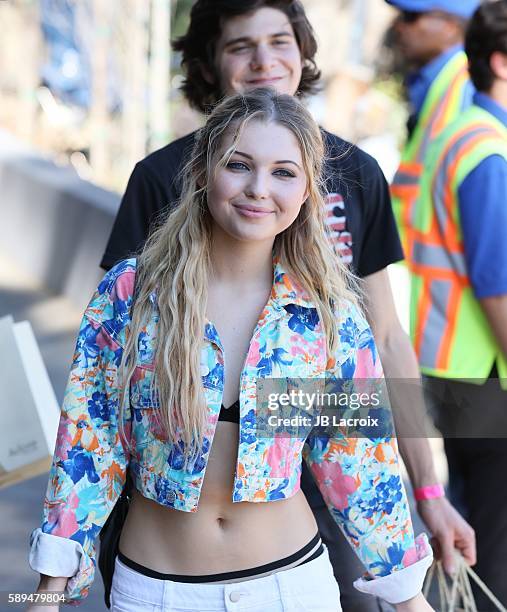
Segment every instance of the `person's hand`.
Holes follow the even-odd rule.
[[[420,592],[417,596],[405,602],[394,605],[396,612],[434,612],[434,610],[429,604]]]
[[[418,513],[430,531],[433,537],[431,541],[437,559],[441,559],[446,574],[453,575],[455,570],[455,548],[461,553],[468,565],[474,565],[476,561],[476,549],[475,532],[445,497],[441,498],[419,501],[417,505]]]

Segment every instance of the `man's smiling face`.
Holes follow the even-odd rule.
[[[302,59],[292,26],[286,15],[278,9],[264,7],[253,12],[226,20],[220,37],[217,44],[215,62],[216,70],[220,80],[220,90],[223,95],[245,92],[260,87],[271,87],[281,94],[295,95],[300,82],[302,71]]]

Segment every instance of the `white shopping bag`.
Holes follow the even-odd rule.
[[[59,416],[59,407],[29,321],[14,323],[12,316],[0,317],[0,487],[15,483],[45,472],[49,468],[55,445]]]

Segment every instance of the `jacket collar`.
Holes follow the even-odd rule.
[[[284,268],[279,259],[275,257],[273,261],[273,285],[270,300],[281,306],[292,304],[298,306],[309,308],[314,308],[315,306],[306,290],[294,280]]]
[[[264,324],[267,319],[280,317],[285,311],[284,307],[288,305],[294,305],[306,308],[315,308],[315,306],[306,290],[291,278],[277,257],[276,256],[273,260],[273,284],[270,296],[261,318]],[[205,325],[204,338],[209,342],[213,343],[222,348],[215,326],[209,321]]]

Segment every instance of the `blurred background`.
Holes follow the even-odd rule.
[[[181,76],[179,55],[171,52],[169,41],[185,32],[192,0],[5,0],[0,3],[0,127],[62,164],[70,164],[80,176],[104,187],[122,192],[134,164],[148,153],[193,130],[202,118],[188,108],[179,91]],[[323,126],[354,142],[382,137],[391,138],[396,152],[396,139],[403,135],[404,114],[400,106],[396,81],[382,78],[383,68],[389,57],[387,49],[381,50],[386,30],[392,18],[392,10],[381,0],[303,0],[319,42],[317,61],[323,75],[323,91],[309,102],[315,116]]]
[[[192,0],[0,0],[0,317],[8,314],[31,323],[59,403],[62,398],[79,320],[84,307],[102,273],[98,267],[123,191],[135,163],[151,152],[197,127],[203,119],[186,105],[178,89],[181,83],[180,56],[171,52],[169,41],[185,31]],[[310,109],[322,126],[359,145],[377,158],[389,181],[399,161],[399,146],[405,134],[406,115],[399,79],[386,76],[393,60],[386,35],[394,13],[382,0],[302,0],[320,43],[317,63],[323,74],[323,91],[309,100]],[[0,590],[34,591],[38,578],[27,564],[29,532],[39,524],[47,473],[0,489]],[[406,283],[403,273],[392,273],[399,311],[406,325]],[[98,576],[87,601],[79,608],[84,611],[102,610],[102,583]]]

